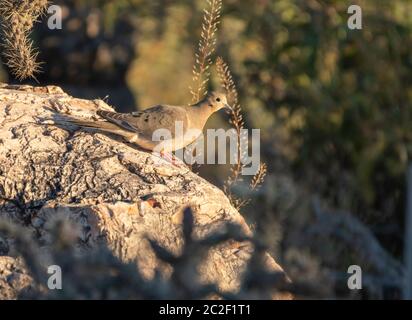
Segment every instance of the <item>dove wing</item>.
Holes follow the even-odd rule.
[[[141,111],[130,113],[119,113],[99,110],[97,113],[102,117],[111,122],[129,131],[138,133],[141,138],[151,140],[154,131],[158,129],[165,129],[171,132],[172,137],[176,136],[175,127],[175,123],[180,120],[183,126],[183,131],[186,131],[189,125],[188,121],[187,112],[184,107],[161,105],[157,105]]]

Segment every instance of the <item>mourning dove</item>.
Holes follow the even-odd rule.
[[[193,105],[185,106],[155,105],[144,110],[130,113],[120,113],[101,110],[96,111],[98,115],[106,120],[88,121],[76,118],[68,117],[62,122],[81,127],[119,135],[129,142],[133,143],[142,148],[151,151],[155,150],[161,153],[166,153],[180,149],[190,144],[198,138],[202,133],[203,128],[209,117],[215,112],[223,108],[230,108],[227,102],[226,95],[222,93],[212,92],[201,101]],[[155,137],[156,133],[161,135],[164,133],[170,133],[170,135],[161,141]]]

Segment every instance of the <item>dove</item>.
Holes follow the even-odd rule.
[[[167,154],[171,152],[182,148],[192,143],[200,136],[207,121],[212,114],[221,109],[232,109],[229,105],[225,93],[211,92],[201,101],[193,105],[188,106],[156,105],[143,110],[130,113],[120,113],[102,110],[95,112],[104,120],[88,121],[82,119],[67,117],[64,122],[68,124],[99,131],[114,134],[119,136],[143,149],[151,151],[158,151],[162,154]],[[164,140],[156,139],[156,133],[169,133]]]

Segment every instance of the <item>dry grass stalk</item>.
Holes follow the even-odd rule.
[[[229,121],[236,131],[237,135],[237,160],[236,164],[232,165],[230,169],[230,174],[224,184],[224,191],[230,200],[233,206],[239,209],[247,205],[252,200],[238,198],[233,195],[232,188],[238,183],[242,181],[241,171],[244,165],[241,160],[247,150],[242,150],[241,145],[246,145],[243,140],[247,139],[247,136],[242,134],[242,129],[244,129],[244,120],[242,114],[242,110],[238,98],[238,92],[230,70],[226,62],[219,56],[216,61],[216,68],[223,88],[226,92],[229,104],[233,107],[230,111],[230,119]],[[261,163],[258,171],[252,179],[249,186],[251,191],[255,191],[263,184],[267,169],[266,164]]]
[[[260,163],[259,169],[257,173],[255,174],[250,183],[250,189],[254,191],[254,190],[258,190],[263,183],[267,172],[267,165],[264,163]]]
[[[3,43],[3,55],[6,64],[14,75],[19,81],[29,78],[35,78],[35,74],[40,71],[40,65],[37,61],[38,52],[33,47],[33,43],[29,38],[30,32],[34,23],[38,20],[41,15],[45,13],[48,2],[48,0],[0,0],[0,13],[2,33]]]
[[[210,78],[210,68],[212,64],[211,56],[216,51],[216,35],[221,16],[222,0],[207,0],[208,8],[204,10],[201,35],[198,46],[198,49],[195,55],[195,63],[193,67],[193,86],[190,87],[190,92],[192,96],[192,103],[195,103],[201,100],[205,95],[207,91],[206,89]]]

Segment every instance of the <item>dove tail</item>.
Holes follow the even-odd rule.
[[[59,119],[59,123],[64,125],[71,126],[75,126],[87,129],[91,129],[105,132],[112,133],[119,135],[124,136],[124,130],[122,130],[116,125],[112,123],[105,121],[88,121],[80,119],[68,117],[64,117],[64,119]]]

